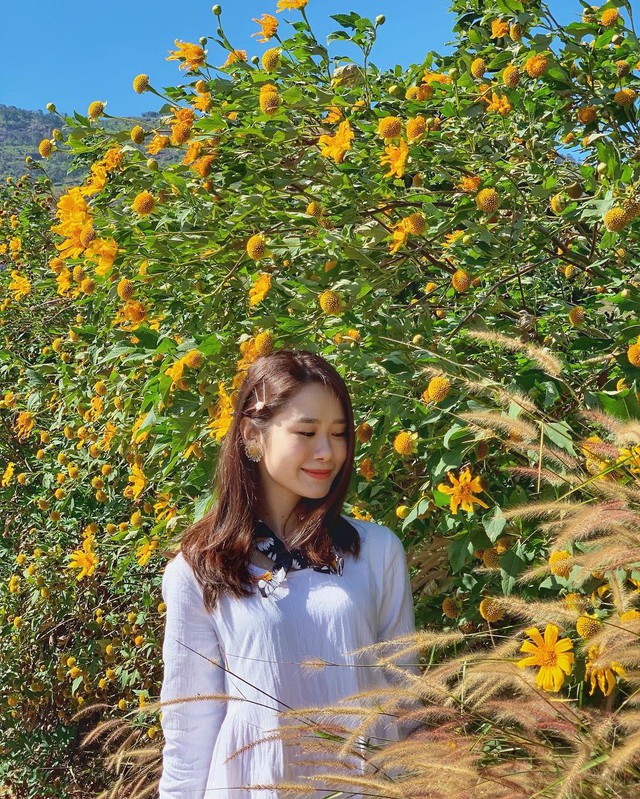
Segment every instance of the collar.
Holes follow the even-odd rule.
[[[318,572],[342,575],[344,566],[344,558],[338,554],[332,544],[332,555],[329,563],[321,566],[311,566],[308,560],[299,548],[293,549],[288,549],[285,544],[261,518],[256,523],[253,536],[254,544],[258,550],[274,561],[274,571],[265,571],[257,584],[263,597],[268,596],[284,579],[289,569],[298,569],[311,568]]]

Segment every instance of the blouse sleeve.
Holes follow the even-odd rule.
[[[416,631],[413,600],[405,552],[402,542],[392,531],[387,528],[389,535],[383,563],[382,589],[378,621],[378,642],[390,641],[397,637],[410,634]],[[413,674],[420,675],[417,654],[404,657],[398,664]]]
[[[398,637],[416,632],[414,607],[406,556],[402,542],[390,529],[386,528],[389,535],[383,563],[382,588],[379,610],[378,642],[390,641]],[[421,672],[417,652],[403,656],[394,662],[404,671],[413,676],[420,676]],[[389,734],[402,740],[422,725],[420,717],[397,723],[395,731]],[[417,698],[413,700],[404,699],[399,703],[408,711],[414,711],[424,707],[423,703]],[[388,680],[392,685],[402,683],[402,676],[392,669],[386,669]],[[392,654],[394,647],[386,647],[386,656]],[[398,645],[398,650],[405,645]]]
[[[161,702],[193,696],[225,693],[225,672],[214,663],[222,663],[221,653],[211,617],[205,610],[200,587],[189,565],[180,554],[165,566],[162,582],[162,595],[166,605],[166,621],[162,653],[164,670],[160,696]],[[159,784],[159,799],[201,799],[205,796],[208,774],[216,739],[226,711],[226,702],[222,700],[197,700],[162,706],[161,724],[165,741],[162,753],[163,768]]]

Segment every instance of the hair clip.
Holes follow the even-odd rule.
[[[263,377],[263,399],[256,402],[255,406],[255,410],[258,411],[265,407],[266,401],[266,391]],[[256,387],[256,398],[258,395]]]

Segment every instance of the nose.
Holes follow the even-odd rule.
[[[328,437],[318,435],[314,438],[316,439],[315,458],[321,460],[332,460],[332,447],[330,438]]]

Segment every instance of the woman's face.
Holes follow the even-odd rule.
[[[322,498],[326,496],[345,461],[347,453],[347,433],[346,418],[340,402],[326,386],[316,383],[305,386],[292,398],[284,409],[272,419],[271,425],[262,441],[264,454],[258,465],[260,472],[263,497],[274,518],[285,518],[301,497]]]

